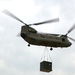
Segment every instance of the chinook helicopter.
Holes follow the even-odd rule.
[[[27,43],[28,41],[28,46],[32,45],[30,44],[34,45],[43,46],[50,47],[50,50],[53,50],[54,46],[55,48],[59,47],[64,48],[65,47],[69,47],[73,44],[68,40],[68,38],[75,42],[75,39],[71,38],[67,36],[71,31],[75,29],[75,24],[71,27],[65,35],[58,34],[54,34],[42,33],[38,33],[37,30],[36,30],[33,28],[29,26],[34,25],[39,25],[49,23],[58,22],[59,20],[59,18],[57,18],[50,20],[42,22],[30,24],[27,24],[25,23],[17,17],[7,10],[4,10],[3,13],[4,13],[15,19],[24,24],[25,25],[21,27],[21,31],[20,35]]]

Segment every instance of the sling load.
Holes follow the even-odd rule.
[[[47,47],[46,47],[43,53],[40,64],[40,71],[45,72],[51,72],[52,70],[52,60],[48,51]]]

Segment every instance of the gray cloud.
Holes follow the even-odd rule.
[[[47,73],[42,73],[39,71],[40,61],[44,48],[45,47],[32,46],[32,44],[30,48],[27,47],[28,44],[20,37],[16,37],[16,36],[20,31],[21,23],[18,22],[8,16],[3,15],[5,14],[0,14],[0,25],[1,23],[0,27],[3,27],[3,30],[1,30],[0,35],[1,35],[0,38],[0,75],[11,75],[9,74],[14,75],[25,75],[25,74],[29,75],[31,74],[36,75],[34,74],[39,75],[44,75]],[[51,12],[51,8],[55,5],[59,5],[60,7],[59,17],[61,22],[60,24],[60,22],[57,24],[53,24],[46,26],[48,25],[38,26],[32,26],[39,30],[41,31],[41,30],[46,32],[48,30],[45,28],[48,28],[49,32],[53,33],[52,32],[53,30],[53,32],[57,33],[58,32],[64,33],[70,28],[75,21],[75,1],[73,0],[65,0],[67,1],[63,0],[62,1],[56,0],[44,0],[46,1],[40,0],[34,0],[35,6],[36,6],[41,8],[38,13],[37,12],[34,16],[32,13],[33,17],[29,17],[30,19],[28,19],[26,20],[27,16],[26,18],[25,15],[26,13],[22,13],[22,10],[20,14],[20,15],[24,15],[20,18],[24,17],[26,21],[26,22],[34,22],[35,21],[37,22],[53,18],[53,15],[52,17],[50,10]],[[74,53],[75,53],[75,49],[74,45],[75,45],[74,43],[70,48],[61,49],[59,48],[55,49],[51,52],[50,53],[52,59],[53,65],[53,71],[49,74],[54,75],[74,75],[75,66],[74,62],[75,58]],[[18,8],[18,6],[16,10],[15,8],[14,9],[13,6],[12,7],[13,9],[10,10],[12,10],[15,9],[13,12],[17,11],[19,12],[15,13],[18,14],[22,8],[19,8],[19,11]],[[74,32],[74,31],[68,35],[73,37],[75,36],[73,32]],[[7,3],[10,5],[13,5],[14,4],[11,4]],[[24,9],[24,11],[25,12],[26,10]],[[21,6],[23,5],[19,5]],[[34,11],[33,9],[32,11]],[[24,7],[24,4],[23,6]],[[29,20],[29,21],[27,21],[28,20]],[[33,20],[31,21],[30,20]],[[51,30],[52,28],[52,31]]]
[[[13,1],[11,0],[0,0],[1,1]]]

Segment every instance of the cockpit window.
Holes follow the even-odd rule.
[[[34,29],[29,29],[28,31],[33,33],[37,33],[38,32]]]

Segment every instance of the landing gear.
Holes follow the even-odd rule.
[[[52,51],[53,49],[51,46],[50,50]]]
[[[30,44],[28,44],[28,47],[30,47]]]

